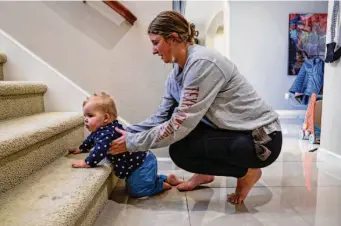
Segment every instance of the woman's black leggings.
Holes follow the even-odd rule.
[[[271,154],[266,161],[262,161],[257,157],[254,143],[251,132],[232,131],[212,128],[201,122],[199,124],[191,133],[181,140],[171,145],[169,149],[170,156],[175,164],[179,167],[187,171],[194,173],[219,176],[229,176],[239,178],[244,176],[249,168],[263,168],[273,163],[278,157],[281,151],[282,145],[282,134],[279,130],[268,135],[273,139],[265,145],[271,152]]]

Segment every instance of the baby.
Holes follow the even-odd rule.
[[[93,149],[85,160],[77,160],[72,162],[72,167],[77,168],[84,168],[95,167],[102,159],[107,158],[113,164],[116,176],[126,180],[127,188],[129,195],[136,198],[146,196],[150,196],[161,192],[181,183],[182,181],[172,174],[168,176],[157,174],[157,160],[154,154],[150,151],[132,152],[127,152],[115,155],[108,154],[111,142],[122,135],[115,130],[116,127],[123,130],[122,126],[117,120],[117,112],[115,104],[112,98],[107,94],[102,92],[101,94],[95,94],[87,98],[83,104],[84,121],[86,127],[91,133],[83,143],[77,148],[72,149],[68,152],[75,154],[87,152]]]

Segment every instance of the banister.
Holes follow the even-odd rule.
[[[114,10],[123,17],[131,24],[133,25],[137,18],[130,10],[121,3],[118,1],[103,1],[103,3],[104,3],[112,9]],[[86,3],[86,1],[83,1],[83,3]]]
[[[111,8],[114,10],[126,19],[129,23],[133,25],[137,18],[130,10],[121,3],[118,1],[102,1],[106,4]]]

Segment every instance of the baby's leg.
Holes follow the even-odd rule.
[[[156,175],[155,185],[154,185],[153,189],[155,189],[154,193],[159,193],[163,191],[171,189],[172,186],[167,182],[167,176],[160,174],[158,175]]]
[[[171,174],[167,176],[166,183],[167,183],[172,186],[176,186],[182,183],[183,181],[184,183],[184,181],[180,179],[176,176],[173,174]]]
[[[132,197],[152,196],[152,195],[160,193],[171,188],[171,185],[165,180],[169,179],[165,175],[157,174],[157,161],[155,156],[151,152],[146,158],[144,162],[140,167],[135,170],[127,180],[128,191]]]

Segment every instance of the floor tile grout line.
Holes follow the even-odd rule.
[[[304,218],[295,208],[290,202],[286,202],[289,207],[291,208],[294,213],[301,218],[302,218],[303,222],[307,223],[305,224],[309,226],[314,226],[312,225],[306,220]],[[274,191],[275,195],[279,196],[279,195],[276,191],[275,193]],[[277,187],[272,187],[275,188],[279,188]]]
[[[309,226],[313,226],[313,225],[306,221],[302,215],[293,207],[295,206],[292,206],[289,202],[288,204],[291,208],[298,216],[302,218],[303,222],[304,222]]]
[[[188,216],[189,226],[192,226],[191,222],[190,213],[188,200],[187,193],[186,191],[185,194],[186,204]],[[182,180],[185,180],[184,174],[182,174]]]
[[[289,202],[287,202],[288,206],[290,206],[290,207],[294,212],[295,213],[300,217],[302,218],[303,222],[304,222],[309,226],[315,226],[311,224],[306,220],[304,218],[299,212],[300,211],[297,211],[293,205]],[[278,195],[277,193],[276,195]]]
[[[188,215],[189,225],[192,226],[190,216],[190,214],[188,202],[187,192],[185,192],[186,203]]]

